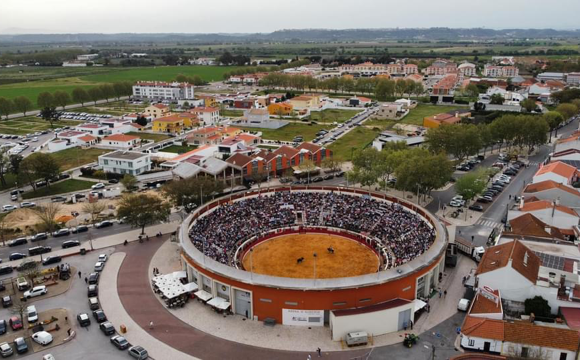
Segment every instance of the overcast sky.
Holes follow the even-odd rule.
[[[580,0],[489,0],[482,2],[463,0],[361,0],[297,0],[283,1],[261,0],[91,0],[0,0],[0,33],[116,33],[120,32],[149,33],[177,32],[186,33],[212,33],[221,32],[236,33],[269,32],[282,29],[325,28],[345,29],[352,28],[466,27],[507,28],[542,28],[571,29],[580,28]]]

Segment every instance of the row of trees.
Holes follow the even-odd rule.
[[[323,80],[319,80],[309,76],[295,75],[290,75],[279,73],[272,73],[261,79],[260,84],[270,88],[275,88],[294,89],[302,91],[306,89],[311,90],[324,90],[349,93],[354,92],[366,94],[374,94],[379,101],[384,101],[391,97],[397,96],[412,95],[418,96],[426,92],[422,83],[404,79],[394,80],[377,77],[356,79],[344,77],[335,77]]]
[[[98,86],[92,87],[87,90],[81,87],[74,88],[71,95],[65,91],[59,90],[52,92],[42,92],[37,97],[37,107],[42,110],[49,109],[56,110],[57,107],[65,108],[69,105],[75,103],[79,103],[83,105],[92,100],[96,105],[97,100],[114,98],[118,100],[123,96],[128,96],[132,94],[132,84],[129,82],[117,82],[110,84],[103,84]],[[0,97],[0,117],[5,116],[6,118],[10,114],[16,112],[25,114],[35,108],[33,103],[28,97],[20,96],[13,99]]]

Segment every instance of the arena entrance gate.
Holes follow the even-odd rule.
[[[237,289],[234,289],[235,309],[236,314],[244,316],[248,318],[252,318],[252,311],[251,296],[250,292],[245,291]]]

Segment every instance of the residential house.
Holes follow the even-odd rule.
[[[152,130],[158,132],[175,134],[179,134],[188,129],[193,127],[194,123],[197,123],[197,118],[194,116],[188,116],[184,114],[175,114],[155,119],[152,123]]]
[[[403,110],[403,105],[396,103],[382,103],[379,108],[378,112],[376,113],[375,117],[379,119],[393,119],[391,120],[399,119],[402,115],[408,112]]]
[[[134,136],[122,134],[115,134],[106,137],[102,139],[100,146],[115,148],[121,150],[130,150],[138,146],[141,140],[138,136]]]
[[[524,188],[523,196],[527,198],[532,196],[539,200],[544,200],[549,201],[558,200],[561,205],[572,208],[580,208],[580,192],[574,188],[552,180],[547,180],[529,184]]]
[[[348,106],[363,106],[363,107],[368,105],[371,104],[372,100],[372,99],[360,96],[355,96],[351,98],[347,101]]]
[[[452,73],[457,73],[457,65],[451,61],[444,59],[436,59],[432,64],[432,65],[424,69],[423,68],[423,73],[427,75],[446,75]]]
[[[567,164],[563,162],[557,161],[543,166],[539,169],[533,177],[532,183],[536,183],[548,180],[551,180],[558,183],[570,186],[578,180],[579,173],[577,169],[573,166]]]
[[[571,237],[567,234],[564,234],[560,229],[546,224],[530,213],[526,213],[518,217],[513,218],[509,220],[503,235],[518,238],[539,239],[546,241],[569,241]]]
[[[253,108],[245,111],[244,116],[236,120],[235,123],[239,123],[241,126],[252,127],[264,128],[277,129],[287,125],[289,121],[274,119],[270,119],[270,115],[268,109],[261,109]]]
[[[465,77],[469,77],[476,76],[477,74],[476,66],[473,64],[468,62],[464,62],[459,65],[457,69],[459,73],[460,74]]]
[[[204,125],[216,125],[219,121],[220,116],[219,113],[219,108],[211,107],[198,107],[189,111],[193,114],[196,115],[199,120],[202,121]]]
[[[321,107],[320,106],[320,97],[316,95],[309,96],[307,95],[298,96],[293,98],[288,101],[293,107],[294,109],[301,110],[307,110]]]
[[[204,100],[204,107],[219,108],[220,103],[216,97],[216,96],[204,94],[198,94],[197,98]]]
[[[257,176],[264,177],[262,176],[267,176],[267,167],[266,163],[263,158],[258,157],[254,158],[240,153],[236,153],[227,159],[226,161],[241,172],[240,175],[241,179],[248,181],[252,181],[252,179],[256,179]]]
[[[86,124],[79,125],[75,127],[75,130],[89,134],[96,137],[103,137],[108,135],[111,133],[110,128],[106,125],[91,123],[84,123]]]
[[[233,127],[211,126],[197,129],[188,134],[187,140],[189,144],[196,145],[216,145],[220,143],[223,138],[231,136],[235,136],[244,132],[241,129]]]
[[[111,134],[124,134],[129,132],[134,131],[134,127],[132,125],[132,121],[128,119],[121,119],[109,118],[107,119],[100,119],[100,124],[108,127]]]
[[[145,115],[150,117],[154,119],[166,116],[170,113],[170,107],[166,105],[162,104],[154,104],[145,108],[144,113]]]
[[[105,173],[110,172],[110,173],[123,174],[138,175],[151,170],[151,154],[132,151],[116,151],[111,153],[98,156],[98,163]]]
[[[308,154],[308,159],[315,163],[318,167],[326,158],[332,157],[332,151],[326,148],[309,142],[304,142],[295,148],[302,153],[307,152]],[[300,162],[304,161],[301,158]]]
[[[292,114],[293,110],[293,105],[290,103],[271,103],[268,107],[268,111],[270,115],[281,116],[288,116]]]
[[[436,128],[442,125],[454,124],[459,122],[463,119],[461,117],[453,115],[446,113],[441,113],[431,116],[425,117],[423,120],[423,127],[428,128]]]
[[[254,107],[255,101],[254,99],[240,99],[234,101],[234,108],[239,109],[250,109]]]
[[[576,211],[568,207],[558,204],[558,199],[553,199],[549,200],[542,200],[525,202],[516,209],[514,210],[508,210],[507,220],[509,221],[526,213],[530,213],[546,224],[557,228],[561,231],[566,231],[573,235],[573,227],[580,225],[580,217]]]

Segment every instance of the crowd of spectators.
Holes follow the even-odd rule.
[[[278,192],[242,200],[222,205],[196,221],[191,228],[189,233],[194,246],[206,255],[224,264],[233,265],[232,253],[246,240],[254,236],[258,236],[274,229],[298,225],[307,226],[324,226],[348,230],[374,238],[387,249],[389,256],[389,267],[401,265],[424,253],[431,245],[435,238],[435,230],[419,216],[407,210],[401,205],[379,201],[367,196],[357,196],[345,194],[314,192]]]

